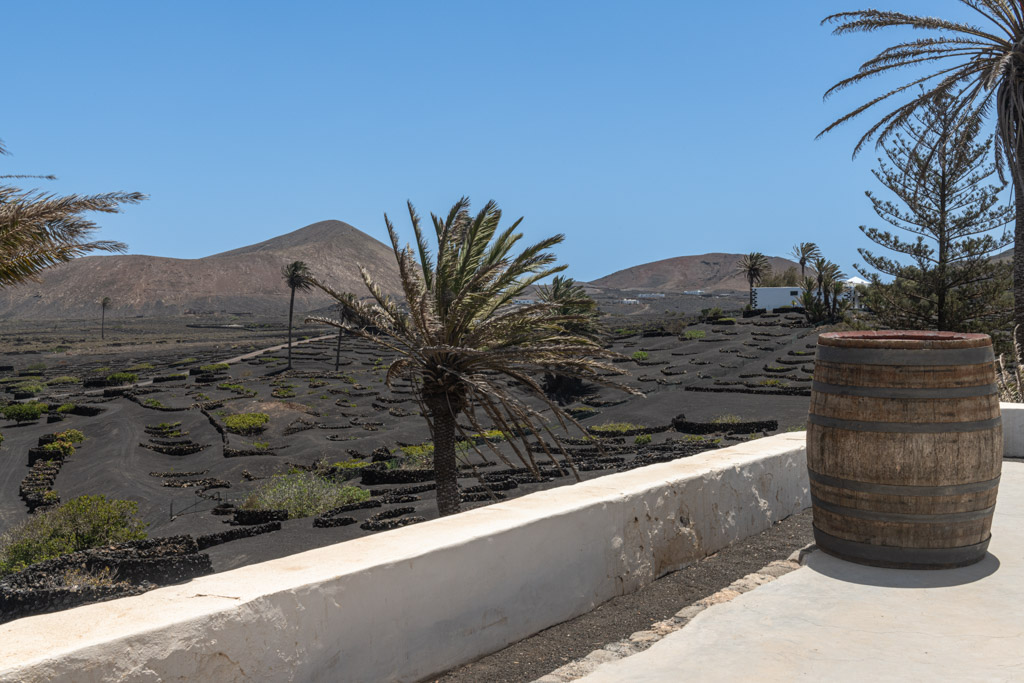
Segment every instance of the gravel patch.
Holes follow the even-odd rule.
[[[610,600],[591,612],[553,627],[476,661],[453,670],[433,680],[449,683],[488,681],[495,683],[527,683],[549,674],[559,668],[618,641],[627,640],[636,632],[649,630],[658,623],[674,617],[683,609],[715,594],[750,574],[758,572],[774,561],[786,560],[791,554],[812,542],[811,511],[807,510],[783,520],[764,532],[732,545],[690,566],[666,576],[637,592]]]

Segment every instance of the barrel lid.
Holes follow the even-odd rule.
[[[983,334],[912,330],[884,330],[876,331],[825,332],[819,335],[818,344],[827,346],[851,348],[896,349],[959,349],[991,346],[990,336]]]

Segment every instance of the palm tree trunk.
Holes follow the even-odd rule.
[[[342,337],[342,331],[339,327],[338,337],[337,338],[336,354],[335,371],[337,372],[340,367],[340,356]]]
[[[105,308],[101,308],[101,340],[105,338]]]
[[[291,293],[289,311],[288,336],[288,350],[287,369],[292,370],[292,326],[295,292],[295,288],[291,288]]]
[[[458,485],[458,466],[456,458],[455,439],[456,420],[448,404],[447,397],[441,397],[427,400],[426,405],[431,418],[433,429],[434,459],[434,470],[437,488],[436,493],[438,512],[441,517],[460,513],[461,496]]]
[[[1014,325],[1024,325],[1024,188],[1021,183],[1014,181],[1015,191],[1016,217],[1014,236],[1013,261]]]

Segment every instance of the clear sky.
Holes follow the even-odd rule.
[[[384,241],[383,212],[389,212],[404,237],[412,238],[403,203],[410,198],[422,214],[445,211],[464,193],[478,206],[493,197],[533,240],[561,231],[568,237],[558,253],[576,279],[590,280],[633,265],[675,256],[717,251],[785,254],[796,241],[815,241],[851,274],[857,247],[870,245],[857,228],[861,223],[881,227],[862,192],[876,188],[874,149],[851,162],[853,143],[872,121],[865,120],[815,142],[815,135],[832,120],[882,90],[882,79],[823,104],[823,92],[900,34],[836,37],[818,23],[831,12],[868,7],[866,0],[674,1],[340,2],[205,1],[201,2],[9,2],[3,7],[5,88],[0,135],[14,156],[0,159],[0,173],[54,173],[61,179],[40,186],[59,192],[142,191],[152,199],[120,216],[102,217],[102,238],[126,241],[131,252],[192,259],[267,239],[320,220],[339,218]],[[962,18],[965,11],[955,0],[873,0],[870,6]]]

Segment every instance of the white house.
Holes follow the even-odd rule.
[[[623,298],[620,303],[624,304],[633,305],[637,305],[640,303],[638,299],[632,298]]]
[[[519,305],[531,305],[537,302],[532,299],[514,299],[512,304]]]
[[[801,289],[795,285],[794,287],[755,287],[753,291],[753,308],[761,308],[769,310],[782,307],[800,306]]]
[[[846,289],[845,293],[853,308],[857,309],[861,308],[860,296],[856,289],[858,285],[868,285],[869,282],[861,278],[854,276],[845,281]]]

